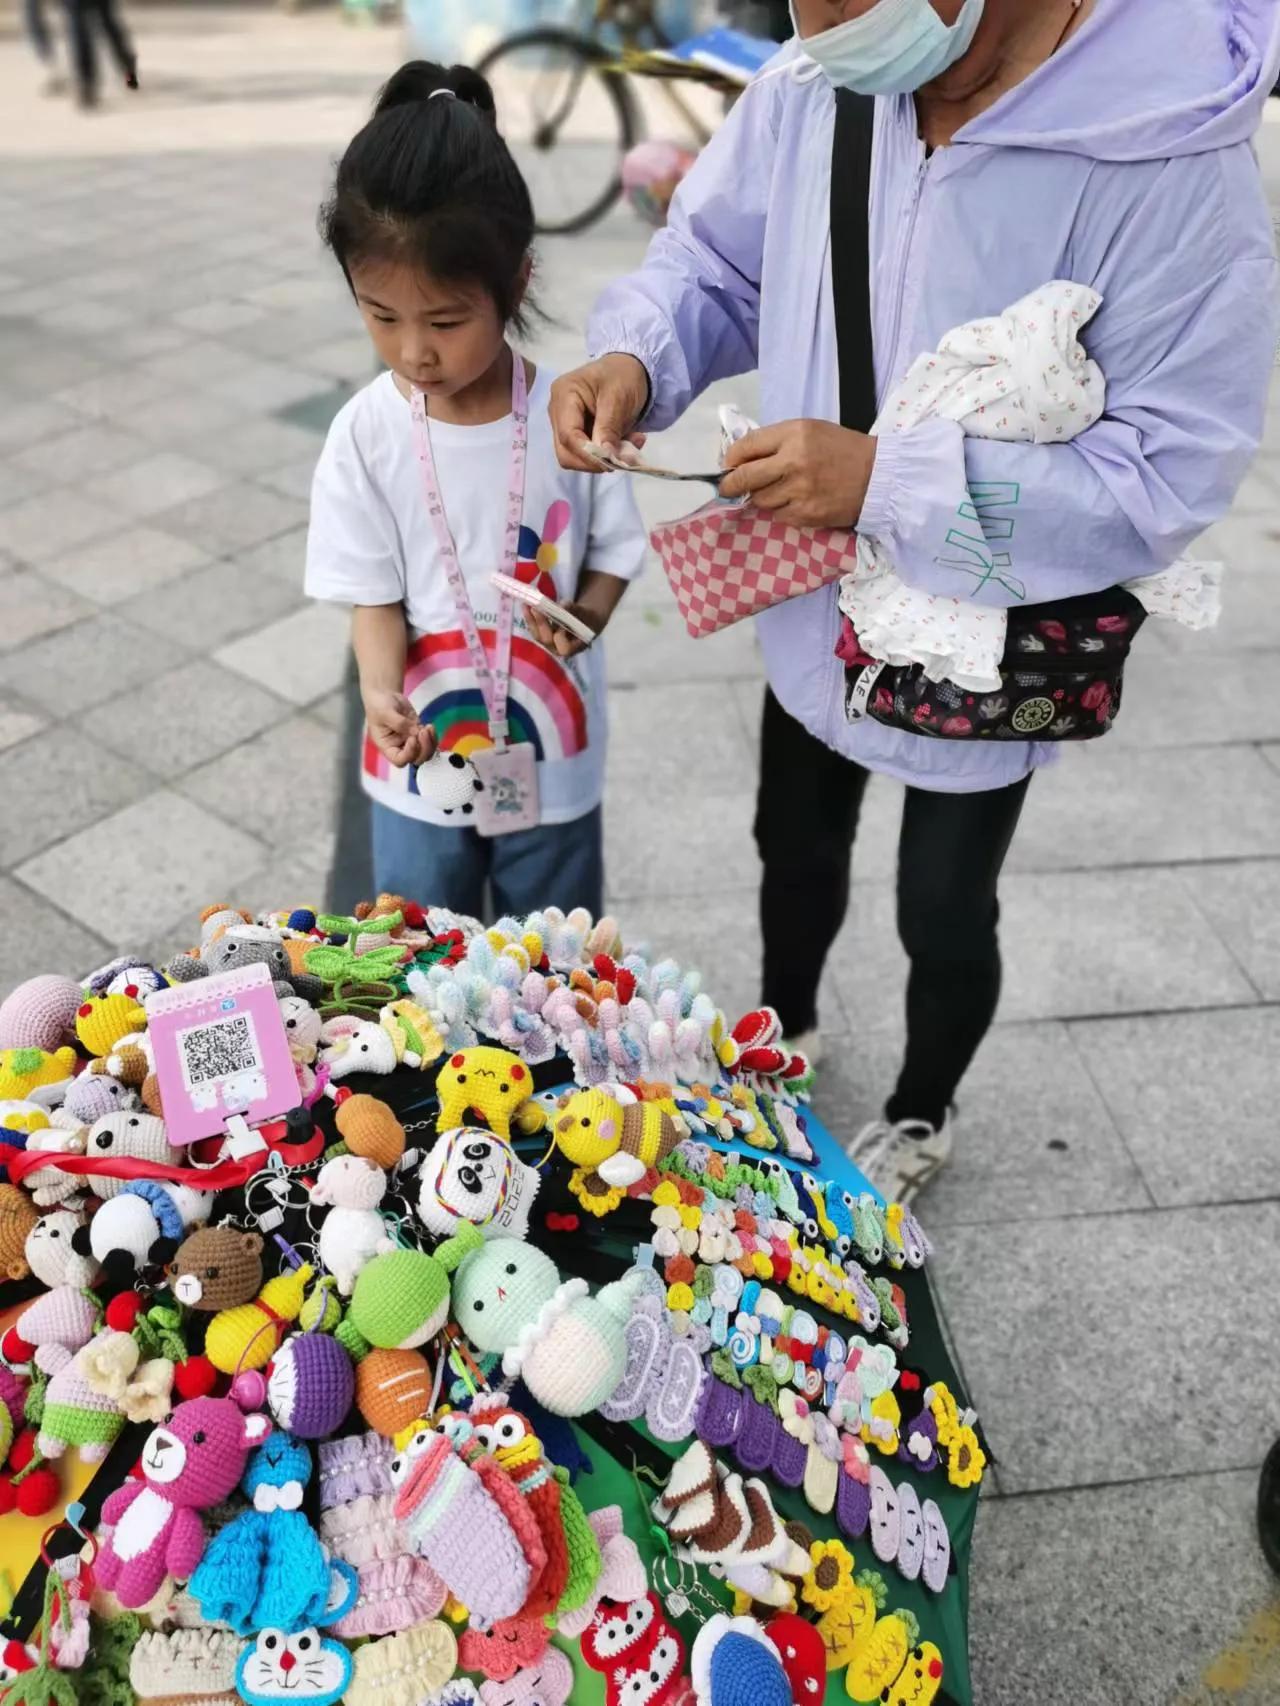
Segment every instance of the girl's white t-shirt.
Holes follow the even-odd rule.
[[[405,691],[424,721],[435,727],[444,749],[468,755],[489,746],[488,717],[426,507],[408,402],[386,371],[345,404],[331,425],[313,480],[305,587],[311,597],[355,606],[403,602],[411,634]],[[562,603],[573,601],[583,566],[630,581],[641,572],[646,554],[646,535],[626,476],[569,472],[558,464],[547,412],[552,375],[539,368],[530,390],[527,464],[516,573]],[[536,642],[516,605],[508,717],[512,740],[531,741],[537,750],[542,822],[568,822],[596,808],[603,795],[606,725],[605,663],[601,641],[570,661],[554,656]],[[429,420],[433,456],[449,526],[483,643],[492,655],[500,600],[489,578],[502,569],[513,419],[509,416],[473,427]],[[393,768],[366,737],[361,761],[365,793],[405,815],[457,827],[419,797],[412,768]]]

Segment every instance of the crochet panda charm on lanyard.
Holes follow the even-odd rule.
[[[514,617],[513,600],[502,593],[491,654],[487,651],[477,623],[445,511],[430,440],[424,393],[414,390],[411,401],[413,427],[427,510],[436,536],[440,558],[454,596],[457,616],[488,715],[491,746],[470,759],[481,786],[474,796],[474,814],[466,820],[484,837],[495,837],[536,827],[540,817],[535,747],[526,742],[509,744],[508,708]],[[523,506],[528,435],[527,381],[522,357],[512,351],[512,449],[506,509],[503,568],[507,574],[515,574]]]

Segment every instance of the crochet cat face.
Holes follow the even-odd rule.
[[[237,1668],[237,1686],[243,1699],[255,1706],[287,1700],[306,1702],[308,1706],[330,1706],[346,1691],[352,1676],[352,1661],[344,1646],[323,1636],[313,1627],[290,1634],[278,1629],[262,1629],[254,1644],[244,1651]]]

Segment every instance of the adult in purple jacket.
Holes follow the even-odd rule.
[[[993,604],[1012,602],[985,541],[995,540],[1030,602],[1093,591],[1165,567],[1226,510],[1259,442],[1276,337],[1273,232],[1251,142],[1280,61],[1280,0],[793,0],[798,36],[747,90],[687,178],[640,271],[606,290],[589,326],[590,363],[560,380],[551,402],[561,459],[588,468],[582,444],[668,426],[711,381],[759,368],[765,427],[734,448],[735,472],[722,488],[803,525],[851,525],[877,540],[910,586]],[[898,927],[910,960],[905,1063],[883,1118],[861,1134],[851,1153],[888,1194],[910,1197],[950,1154],[952,1095],[994,1016],[1000,985],[996,886],[1034,768],[1052,756],[1046,744],[943,741],[844,718],[835,587],[773,609],[757,621],[768,673],[756,835],[763,861],[764,994],[792,1038],[816,1029],[819,974],[847,909],[850,853],[868,771],[885,771],[908,784],[899,851]],[[1092,284],[1104,301],[1084,340],[1107,380],[1106,415],[1068,445],[1014,444],[971,438],[941,419],[878,440],[841,428],[828,240],[834,85],[876,95],[870,215],[873,346],[880,398],[952,327],[1003,308],[1054,277]]]

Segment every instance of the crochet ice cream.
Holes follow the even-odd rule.
[[[562,1281],[554,1262],[539,1249],[512,1238],[490,1240],[462,1260],[454,1280],[453,1315],[470,1341],[481,1351],[501,1353],[504,1374],[521,1377],[536,1400],[557,1415],[576,1416],[595,1409],[611,1395],[623,1375],[626,1357],[625,1331],[633,1300],[642,1282],[632,1274],[591,1296],[585,1279]]]

